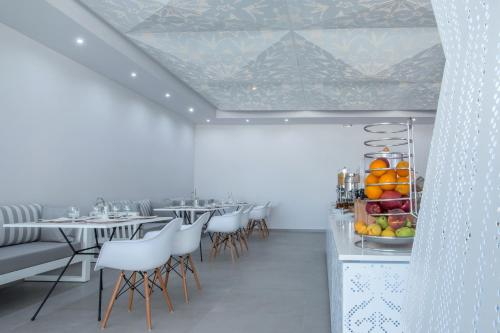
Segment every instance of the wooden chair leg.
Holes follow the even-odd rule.
[[[165,286],[167,287],[168,285],[170,272],[172,268],[171,264],[172,258],[170,257],[167,262],[166,266],[165,281]]]
[[[135,289],[136,277],[137,272],[133,272],[130,281],[131,285],[129,290],[128,307],[128,311],[131,312],[133,307],[133,302]]]
[[[239,235],[238,239],[240,246],[241,252],[243,255],[243,236],[241,231],[239,231]]]
[[[198,272],[194,264],[191,254],[188,255],[189,264],[193,272],[193,274],[197,287],[198,290],[202,290],[201,284],[199,279]]]
[[[212,248],[210,256],[210,259],[214,259],[216,257],[217,253],[217,248],[219,243],[219,239],[220,237],[219,233],[215,233],[213,237]]]
[[[234,248],[232,243],[231,241],[229,245],[231,257],[232,258],[232,262],[235,263],[235,259]]]
[[[263,225],[265,230],[266,238],[269,237],[269,231],[268,227],[267,222],[264,218],[263,221]]]
[[[189,302],[188,290],[187,285],[186,269],[185,265],[184,258],[183,256],[180,256],[180,266],[182,279],[182,283],[184,292],[185,303],[188,304]]]
[[[243,235],[242,233],[241,238],[244,244],[247,251],[249,250],[247,241],[246,236],[247,235]]]
[[[146,316],[147,326],[150,331],[152,329],[151,310],[151,299],[150,301],[151,294],[148,276],[148,272],[144,272],[144,291],[146,303]]]
[[[215,252],[215,256],[216,256],[220,253],[222,249],[222,245],[224,244],[224,246],[225,246],[227,242],[227,238],[221,234],[220,234],[217,246]]]
[[[255,220],[251,220],[249,223],[248,232],[248,236],[251,236],[254,230],[255,226]]]
[[[162,277],[161,272],[159,268],[157,268],[155,272],[156,273],[162,290],[162,293],[166,301],[169,311],[169,312],[173,312],[174,309],[170,298],[169,296],[167,287],[166,282]]]
[[[230,235],[230,240],[235,251],[237,258],[239,258],[239,253],[237,248],[235,236],[234,235]]]
[[[121,271],[118,278],[116,282],[109,302],[103,320],[101,324],[101,329],[107,328],[106,327],[107,323],[113,307],[115,301],[118,295],[120,288],[123,277],[124,279],[124,275],[123,271]]]
[[[261,238],[264,239],[266,238],[264,226],[264,220],[260,220],[259,224],[261,233]]]

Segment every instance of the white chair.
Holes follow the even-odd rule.
[[[187,284],[187,274],[189,271],[193,274],[198,290],[202,289],[198,274],[192,258],[191,253],[197,250],[200,243],[201,235],[203,226],[207,223],[210,217],[210,213],[208,212],[201,215],[192,225],[181,225],[180,229],[175,235],[172,246],[171,256],[166,265],[166,273],[165,282],[168,286],[169,275],[172,270],[179,275],[182,279],[184,294],[186,303],[189,303],[189,298]],[[150,238],[157,234],[160,231],[151,231],[146,234],[144,238]],[[180,267],[180,272],[176,271],[176,267]]]
[[[247,231],[247,227],[250,220],[250,213],[254,206],[254,205],[249,204],[251,205],[244,206],[241,210],[240,223],[240,227],[236,235],[238,242],[239,240],[241,252],[243,252],[243,245],[248,252]]]
[[[270,214],[271,207],[271,203],[270,201],[263,205],[254,207],[250,213],[250,221],[248,225],[248,232],[249,236],[252,234],[255,227],[258,226],[260,230],[261,236],[263,239],[269,237],[269,232],[267,224],[267,220]]]
[[[152,329],[150,296],[152,291],[150,284],[155,285],[156,280],[158,280],[170,312],[174,310],[170,300],[165,282],[162,277],[160,269],[170,258],[172,245],[175,234],[179,228],[181,223],[181,219],[175,219],[162,228],[160,232],[148,239],[108,241],[104,243],[100,251],[98,259],[95,266],[95,270],[99,270],[105,268],[120,270],[119,276],[115,284],[105,315],[100,327],[105,329],[115,301],[122,292],[123,289],[128,286],[129,290],[129,312],[132,307],[133,298],[136,287],[142,283],[144,284],[144,296],[146,300],[146,316],[148,329]],[[154,269],[154,279],[150,279],[147,272]],[[124,271],[130,271],[132,272],[129,278],[126,277]],[[136,275],[138,274],[143,278],[136,282]],[[122,280],[125,280],[124,288],[121,288]]]
[[[230,249],[232,261],[235,262],[235,257],[239,257],[238,251],[236,245],[236,234],[240,227],[241,219],[240,221],[241,214],[241,210],[220,216],[216,216],[212,217],[207,226],[206,232],[212,233],[212,249],[210,257],[212,259],[218,255],[221,246],[224,245],[224,250],[227,246]]]

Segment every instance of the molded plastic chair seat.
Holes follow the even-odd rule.
[[[198,289],[201,290],[201,285],[197,271],[192,258],[191,253],[198,249],[200,242],[202,230],[203,227],[207,222],[211,214],[207,212],[202,215],[192,225],[181,225],[180,229],[177,231],[172,242],[171,255],[166,265],[166,283],[168,283],[171,270],[181,276],[182,280],[185,299],[185,303],[189,303],[189,296],[187,286],[187,275],[189,271],[193,274]],[[146,234],[144,238],[149,238],[154,236],[159,232],[153,231]],[[180,272],[177,272],[176,267],[180,267]]]
[[[162,228],[159,232],[146,239],[109,241],[104,243],[101,249],[95,266],[95,270],[99,270],[105,268],[110,268],[120,270],[119,276],[115,284],[105,315],[101,324],[101,328],[105,328],[109,319],[114,303],[120,293],[122,280],[124,280],[129,289],[129,309],[131,311],[134,292],[136,285],[136,277],[138,272],[142,278],[144,289],[144,296],[146,300],[147,325],[150,330],[152,326],[150,298],[151,292],[151,287],[157,279],[170,311],[174,310],[173,309],[167,290],[166,284],[161,275],[160,268],[170,259],[173,238],[181,223],[181,219],[175,219]],[[154,269],[154,277],[151,281],[147,272]],[[123,271],[133,271],[128,279]]]
[[[248,224],[248,234],[251,235],[255,227],[258,226],[260,230],[262,238],[266,238],[269,236],[269,232],[267,224],[267,220],[270,214],[271,206],[270,207],[271,202],[269,200],[265,205],[261,205],[254,207],[250,213],[250,220]]]
[[[235,260],[235,256],[239,258],[239,254],[236,245],[236,235],[240,227],[241,210],[220,216],[213,216],[207,226],[206,232],[214,233],[213,240],[212,249],[210,257],[212,259],[216,257],[222,245],[224,245],[224,250],[227,246],[230,250],[231,256],[233,263]]]

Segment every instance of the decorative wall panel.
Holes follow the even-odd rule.
[[[406,304],[405,321],[408,332],[500,332],[500,145],[500,19],[500,2],[496,0],[433,0],[433,5],[446,59],[446,63],[426,177],[426,183],[419,220],[419,227],[412,255],[409,283],[409,296]]]
[[[343,332],[361,333],[366,332],[403,332],[403,328],[401,312],[406,293],[406,282],[409,264],[405,263],[345,263],[342,265],[343,271],[343,320]]]
[[[78,0],[114,27],[175,75],[221,110],[436,110],[444,62],[444,58],[430,0],[146,0]]]

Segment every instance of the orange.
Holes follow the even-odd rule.
[[[383,175],[379,178],[379,183],[384,185],[381,185],[381,189],[386,190],[393,190],[395,189],[397,184],[396,183],[397,179],[394,171],[393,170],[389,170],[389,171],[393,171],[392,173],[389,172]]]
[[[365,179],[365,184],[377,184],[379,182],[379,178],[371,174],[369,174]]]
[[[393,169],[389,169],[391,170],[387,170],[386,173],[387,174],[393,175],[396,179],[397,175],[397,174],[395,170]]]
[[[403,195],[408,195],[410,191],[410,185],[408,184],[398,184],[395,188],[396,191]],[[409,181],[410,180],[406,177],[401,177],[396,181],[399,183],[408,183]]]
[[[373,186],[368,185],[370,186],[366,186],[364,192],[367,197],[372,200],[379,199],[383,193],[383,191],[380,186]]]
[[[401,177],[408,177],[409,173],[408,167],[409,169],[409,163],[406,161],[399,161],[396,168],[397,170],[397,174]]]
[[[386,168],[388,167],[385,161],[380,159],[375,159],[377,160],[372,161],[369,167],[371,171],[370,174],[375,175],[373,176],[379,177],[386,173],[386,170],[373,170],[375,169],[379,169]]]

